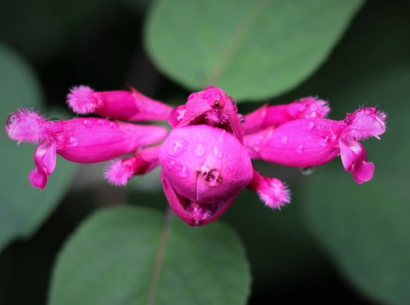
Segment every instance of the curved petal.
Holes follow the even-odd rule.
[[[339,142],[342,162],[344,167],[347,172],[351,172],[355,180],[358,184],[361,184],[368,181],[372,179],[375,168],[373,162],[367,162],[367,155],[365,149],[360,142],[351,140],[352,141],[344,140],[340,139]]]
[[[43,141],[36,149],[34,155],[34,161],[37,167],[33,171],[29,173],[29,179],[32,185],[37,188],[44,189],[47,183],[48,178],[54,170],[56,165],[56,144],[53,140],[52,142]]]

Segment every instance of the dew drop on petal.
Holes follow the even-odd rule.
[[[175,161],[171,159],[167,158],[166,161],[166,165],[169,169],[173,169],[175,164]]]
[[[299,154],[303,153],[303,145],[299,145],[297,149],[297,153],[299,153]]]
[[[309,122],[308,128],[307,126],[308,131],[312,131],[314,129],[315,125],[315,123],[313,122]]]
[[[94,123],[90,120],[84,119],[83,122],[84,125],[88,127],[91,127],[93,124]]]
[[[320,141],[320,145],[323,147],[327,147],[329,143],[329,137],[325,136],[327,137],[321,139]]]
[[[184,118],[186,110],[187,109],[179,109],[178,111],[177,109],[178,116],[175,118],[179,121],[180,121]]]
[[[186,140],[181,138],[176,138],[170,143],[168,151],[169,154],[175,156],[180,154],[184,152],[186,148]]]
[[[188,177],[189,173],[186,167],[183,165],[178,164],[177,168],[175,169],[177,170],[180,177],[184,178]]]
[[[199,226],[200,221],[198,220],[196,220],[194,226],[196,228],[200,227]]]
[[[306,168],[301,168],[301,171],[303,175],[309,175],[313,173],[315,168],[316,167],[304,167]]]
[[[205,155],[206,151],[206,145],[201,143],[199,144],[195,147],[194,152],[196,156],[201,157]]]
[[[69,145],[73,147],[77,146],[78,144],[78,139],[75,137],[70,137],[69,140]]]
[[[103,126],[106,124],[106,121],[102,119],[100,119],[97,121],[98,125]]]
[[[282,145],[283,144],[287,144],[288,140],[288,137],[287,136],[283,136],[281,140]]]
[[[252,141],[251,146],[251,147],[255,152],[259,152],[260,151],[260,147],[254,143]]]
[[[213,148],[213,152],[216,158],[221,159],[223,157],[223,153],[221,147],[215,146]]]

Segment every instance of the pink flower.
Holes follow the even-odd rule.
[[[245,124],[244,129],[246,134],[254,133],[268,127],[276,127],[291,120],[302,119],[307,119],[322,118],[326,117],[330,109],[325,101],[317,99],[313,97],[306,97],[286,105],[279,105],[269,106],[266,104],[253,112],[245,116]]]
[[[79,118],[63,121],[48,121],[34,111],[21,109],[8,117],[6,129],[11,139],[38,144],[34,157],[36,167],[29,175],[30,182],[36,187],[44,188],[56,165],[56,154],[74,162],[89,163],[112,160],[105,173],[105,177],[114,185],[125,185],[133,176],[147,173],[161,165],[161,178],[165,194],[173,211],[190,226],[201,226],[218,219],[229,207],[241,191],[247,187],[257,193],[265,205],[273,209],[279,209],[290,201],[289,191],[283,182],[273,177],[265,177],[254,170],[251,162],[251,158],[296,167],[311,167],[321,165],[340,155],[345,170],[351,173],[358,184],[373,178],[374,164],[367,161],[366,151],[359,141],[372,137],[378,138],[386,130],[386,114],[373,108],[359,109],[340,122],[324,118],[330,110],[326,102],[312,97],[307,97],[287,105],[263,106],[245,117],[238,113],[236,101],[219,88],[209,87],[190,95],[186,104],[174,108],[146,97],[134,90],[124,91],[97,92],[85,86],[74,87],[68,97],[68,103],[74,112],[81,114],[95,113],[105,118]],[[169,134],[166,128],[154,125],[140,125],[111,119],[130,121],[168,120],[172,130]]]
[[[67,103],[74,112],[80,114],[84,114],[95,113],[103,117],[125,120],[132,121],[163,120],[167,120],[172,108],[172,107],[161,102],[150,99],[132,88],[131,91],[118,91],[96,92],[92,89],[86,86],[79,86],[71,89],[71,91],[68,95]]]
[[[174,128],[162,146],[159,159],[162,169],[161,176],[165,193],[171,207],[178,216],[188,224],[192,226],[198,226],[206,224],[219,218],[233,202],[239,193],[247,186],[258,193],[267,206],[274,208],[278,208],[285,203],[289,202],[289,192],[278,179],[263,177],[254,171],[248,153],[242,143],[244,131],[244,117],[237,113],[236,102],[219,88],[207,87],[203,91],[191,94],[186,105],[180,106],[174,109],[169,118],[170,125]]]
[[[234,99],[226,95],[222,89],[214,87],[207,87],[202,91],[193,93],[189,96],[186,104],[176,107],[171,113],[169,120],[171,127],[176,128],[194,124],[204,124],[221,128],[233,133],[236,138],[241,142],[243,137],[244,129],[243,130],[244,118],[242,115],[237,113],[238,109]]]
[[[34,155],[36,167],[29,175],[30,182],[36,187],[43,189],[46,185],[48,177],[54,171],[56,163],[56,153],[68,160],[79,163],[90,163],[106,161],[135,151],[141,147],[154,144],[164,139],[168,132],[166,128],[158,126],[138,125],[99,118],[80,118],[63,121],[48,121],[33,111],[22,109],[8,117],[6,127],[9,137],[20,142],[25,141],[39,144]]]
[[[253,171],[251,162],[246,150],[235,136],[223,129],[201,124],[202,125],[190,125],[174,129],[162,146],[160,153],[160,162],[162,169],[162,180],[165,192],[171,207],[177,215],[190,225],[202,225],[217,219],[232,203],[237,196],[252,180]]]
[[[330,161],[337,156],[341,155],[343,165],[348,172],[352,172],[354,178],[358,184],[371,180],[374,170],[374,164],[367,161],[367,156],[363,146],[358,142],[372,136],[377,138],[385,132],[386,127],[385,123],[386,115],[382,112],[378,112],[376,108],[364,108],[356,111],[352,114],[348,114],[344,121],[335,121],[323,118],[313,119],[299,119],[287,122],[277,127],[268,127],[258,132],[245,136],[244,143],[251,157],[269,162],[295,167],[312,167],[321,165]]]

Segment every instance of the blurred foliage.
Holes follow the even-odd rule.
[[[292,48],[274,56],[262,68],[253,62],[243,71],[241,64],[247,63],[246,51],[230,63],[232,69],[219,84],[231,94],[235,89],[244,102],[280,94],[272,103],[287,103],[303,96],[317,95],[331,103],[331,118],[340,119],[361,105],[377,105],[389,115],[388,129],[381,142],[374,140],[365,143],[369,159],[377,164],[374,179],[364,185],[357,185],[338,160],[319,168],[311,176],[302,176],[299,170],[257,163],[261,172],[280,178],[289,183],[292,194],[292,204],[279,211],[269,211],[254,194],[245,190],[222,218],[235,228],[244,243],[254,279],[249,304],[285,304],[307,301],[330,304],[369,304],[373,302],[389,304],[406,304],[408,299],[410,240],[405,234],[410,230],[407,220],[409,196],[408,188],[410,168],[407,161],[409,146],[407,142],[410,86],[410,4],[403,2],[367,1],[335,48],[334,44],[361,2],[321,2],[339,9],[313,5],[316,10],[306,13],[309,19],[292,23],[283,12],[280,17],[288,34],[276,37],[287,40],[296,36],[310,43],[308,22],[335,22],[315,31],[319,40],[324,31],[336,34],[315,54],[317,45]],[[172,72],[163,67],[155,54],[151,54],[172,80],[163,75],[152,65],[144,51],[142,35],[149,2],[133,0],[73,1],[65,3],[51,0],[0,1],[0,113],[5,117],[20,106],[33,107],[45,114],[52,106],[63,106],[68,88],[83,83],[100,90],[121,89],[128,83],[152,97],[173,102],[189,93],[182,86],[202,86],[185,81],[180,74],[185,72],[192,82],[191,71],[208,71],[208,59],[219,60],[217,48],[211,53],[213,38],[210,33],[216,29],[219,43],[225,41],[243,20],[240,8],[229,7],[220,19],[202,20],[199,13],[181,21],[193,3],[177,12],[180,25],[197,21],[199,27],[184,26],[188,36],[168,35],[172,43],[159,44],[165,56],[175,56],[175,50],[182,47],[176,59],[166,63],[178,65]],[[164,211],[166,205],[165,197],[158,186],[157,173],[149,177],[133,179],[129,188],[115,188],[77,175],[74,188],[67,193],[73,168],[66,160],[60,160],[45,192],[33,189],[26,178],[33,166],[32,155],[34,147],[22,144],[18,148],[2,131],[0,155],[1,159],[0,242],[3,246],[18,237],[28,237],[59,206],[38,233],[28,241],[15,242],[7,247],[0,256],[0,304],[44,304],[52,266],[61,245],[77,226],[81,226],[69,240],[59,258],[51,295],[61,296],[61,282],[72,271],[71,289],[82,289],[72,266],[77,261],[83,265],[81,280],[89,276],[90,283],[97,284],[97,275],[92,278],[93,258],[99,263],[100,256],[118,255],[118,248],[139,251],[138,240],[162,227],[153,224],[164,221],[157,212],[145,211],[156,215],[139,220],[139,206],[154,206]],[[90,226],[102,217],[118,217],[104,209],[79,225],[95,208],[127,201],[138,207],[122,208],[121,216],[130,220],[107,226],[105,221],[88,233]],[[171,225],[185,232],[180,237],[195,239],[203,231],[233,233],[220,223],[193,231],[175,218]],[[251,37],[269,50],[279,51],[267,37],[268,31],[263,30]],[[245,70],[256,87],[237,81]],[[204,259],[194,255],[186,259],[198,269]],[[122,281],[122,273],[104,283],[113,287]],[[240,109],[244,113],[259,106],[253,103],[242,103]],[[266,22],[272,23],[275,12],[260,11]],[[203,37],[194,44],[187,40],[193,33],[202,33]],[[81,243],[91,249],[78,253],[70,252]],[[259,87],[268,90],[247,95],[242,91]],[[152,30],[156,12],[152,11],[146,34]],[[129,233],[121,233],[109,239],[115,228],[122,228]],[[201,57],[186,68],[179,59],[190,60]],[[158,29],[162,35],[174,29],[169,25]],[[215,272],[212,266],[205,267],[205,277]],[[194,280],[201,280],[201,268],[196,270]],[[97,236],[87,244],[85,233]],[[220,242],[230,238],[238,246],[236,238],[221,237]],[[229,244],[212,247],[223,249],[233,246]],[[135,276],[130,267],[123,274]],[[95,167],[86,167],[85,172],[93,172]],[[109,266],[119,271],[124,265]],[[101,176],[101,168],[91,176]],[[266,67],[266,74],[256,72]],[[288,76],[299,69],[299,75]],[[236,82],[230,90],[230,79]],[[161,0],[156,9],[165,5]],[[314,72],[304,83],[298,84]]]
[[[59,165],[54,175],[55,178],[45,192],[32,187],[28,180],[27,174],[35,167],[32,157],[34,149],[27,145],[18,146],[8,138],[6,131],[3,129],[0,135],[0,165],[2,172],[0,179],[0,192],[2,196],[0,207],[0,251],[13,240],[19,237],[28,237],[46,220],[63,196],[68,187],[76,166],[64,160],[59,160]],[[16,111],[18,107],[40,108],[42,96],[38,80],[28,64],[9,48],[0,45],[0,109],[2,114],[7,114],[12,111]]]
[[[165,220],[163,214],[147,208],[119,207],[112,209],[105,209],[95,214],[83,224],[67,243],[62,251],[56,266],[49,304],[225,304],[245,304],[249,293],[250,273],[244,250],[239,239],[234,232],[222,223],[217,223],[213,226],[207,226],[200,230],[193,230],[180,221],[171,213]],[[202,294],[199,302],[197,293]]]
[[[260,100],[278,95],[294,87],[310,75],[325,59],[349,23],[351,18],[360,6],[361,1],[356,0],[327,2],[319,0],[303,1],[239,1],[235,0],[223,1],[213,0],[202,2],[180,0],[176,1],[158,1],[151,11],[148,20],[145,37],[149,53],[162,71],[186,87],[195,91],[210,85],[223,88],[230,95],[239,101],[248,100]]]

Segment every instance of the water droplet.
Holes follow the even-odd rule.
[[[223,153],[221,147],[215,146],[213,148],[213,152],[216,158],[221,159],[223,157]]]
[[[175,170],[177,170],[180,177],[184,178],[188,177],[189,173],[187,169],[184,165],[178,164],[177,169]]]
[[[175,156],[180,154],[185,151],[186,147],[187,147],[186,140],[181,138],[176,138],[170,143],[168,151],[169,154]]]
[[[260,151],[260,147],[256,146],[255,143],[252,142],[251,144],[251,148],[256,152],[259,152]]]
[[[93,124],[94,123],[90,120],[84,119],[83,124],[88,127],[91,127]]]
[[[74,147],[78,145],[78,139],[74,137],[70,137],[69,140],[69,145]]]
[[[205,155],[206,151],[206,145],[201,143],[199,144],[198,144],[195,148],[194,152],[196,156],[201,157]]]
[[[299,145],[297,149],[297,153],[299,153],[299,154],[303,153],[303,145]]]
[[[327,137],[321,139],[320,141],[320,145],[323,147],[327,147],[329,143],[329,137],[325,136]]]
[[[287,144],[288,140],[288,138],[289,137],[286,136],[282,137],[281,142],[283,144]]]
[[[167,158],[165,162],[168,168],[172,170],[174,168],[175,162],[174,160]]]
[[[109,127],[113,128],[115,124],[113,123],[115,122],[110,122]]]
[[[103,126],[106,124],[106,121],[102,119],[100,119],[97,121],[98,125]]]
[[[196,228],[198,228],[200,223],[200,221],[198,220],[196,220],[194,226]]]
[[[175,118],[179,121],[181,121],[184,117],[186,110],[187,109],[179,109],[178,111],[177,109],[178,116]]]
[[[309,124],[307,128],[309,132],[310,131],[313,130],[315,126],[315,123],[311,121],[310,123],[309,121]]]
[[[304,168],[301,168],[301,171],[303,175],[309,175],[313,173],[315,168],[316,167],[308,167]]]
[[[174,173],[178,174],[179,177],[184,178],[188,177],[189,176],[189,172],[186,166],[169,158],[167,158],[165,162],[166,165],[168,169]]]

